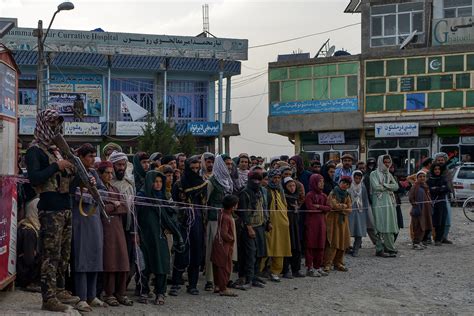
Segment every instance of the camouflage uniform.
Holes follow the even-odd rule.
[[[65,275],[69,261],[71,250],[72,226],[72,216],[71,210],[64,210],[60,211],[39,211],[39,219],[41,224],[40,235],[40,247],[42,255],[41,272],[41,284],[43,301],[56,297],[57,292],[64,290],[65,286]]]

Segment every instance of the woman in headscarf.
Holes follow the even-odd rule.
[[[192,206],[179,210],[178,219],[181,233],[186,241],[185,250],[181,253],[176,253],[175,257],[172,280],[172,286],[169,294],[172,296],[177,296],[182,282],[182,275],[187,266],[188,278],[188,284],[187,293],[194,295],[199,295],[199,291],[197,288],[200,267],[203,262],[204,249],[205,245],[204,241],[205,231],[204,220],[207,216],[205,209],[198,207],[206,205],[207,199],[207,184],[199,174],[200,168],[200,156],[194,156],[186,160],[184,172],[180,181],[176,183],[173,188],[173,200],[177,202],[192,204]]]
[[[26,213],[25,218],[18,223],[17,242],[17,266],[16,285],[21,288],[25,288],[31,291],[40,291],[40,268],[41,266],[39,248],[39,239],[40,223],[38,217],[38,212],[37,205],[40,198],[36,198],[26,204],[25,211]]]
[[[310,191],[306,196],[305,204],[307,212],[305,219],[305,239],[306,251],[305,262],[307,269],[307,276],[314,277],[327,276],[328,274],[322,270],[324,253],[326,242],[326,214],[330,211],[330,207],[327,204],[327,196],[323,193],[324,183],[324,178],[319,174],[313,174],[310,178]]]
[[[339,183],[328,196],[328,202],[331,208],[330,212],[327,215],[326,223],[327,233],[327,242],[324,255],[324,271],[329,272],[332,264],[336,270],[344,272],[348,271],[344,264],[344,254],[346,250],[350,245],[350,234],[348,216],[352,211],[351,205],[352,205],[351,197],[348,191],[352,181],[350,177],[342,176]]]
[[[282,272],[284,260],[284,257],[291,257],[291,244],[289,232],[289,220],[287,214],[287,204],[281,184],[281,172],[277,169],[273,169],[268,172],[269,181],[267,190],[270,215],[270,222],[272,226],[271,231],[267,232],[266,238],[267,244],[267,255],[271,258],[270,279],[275,282],[280,282],[279,274]]]
[[[321,175],[323,176],[324,180],[324,187],[323,192],[328,196],[331,192],[337,185],[334,180],[335,171],[336,169],[336,165],[332,162],[326,162],[321,169]]]
[[[175,222],[172,221],[166,210],[166,184],[167,180],[166,176],[159,172],[155,171],[149,171],[146,175],[144,188],[137,195],[143,197],[139,202],[145,202],[153,205],[145,206],[137,205],[137,213],[140,230],[141,248],[143,253],[145,264],[147,270],[146,274],[152,273],[155,275],[154,284],[154,289],[156,297],[154,303],[158,305],[163,305],[165,301],[167,275],[170,267],[170,255],[167,238],[165,230],[169,231],[173,234],[173,238],[178,246],[177,248],[184,248],[184,244],[183,239]]]
[[[425,241],[428,237],[432,228],[432,221],[431,216],[432,208],[431,199],[428,186],[426,184],[426,173],[423,171],[419,171],[416,176],[416,181],[409,193],[409,200],[412,205],[412,208],[410,213],[411,217],[411,227],[412,227],[414,236],[413,241],[413,249],[418,250],[423,250],[427,244]]]
[[[431,166],[430,176],[427,182],[428,187],[429,186],[431,198],[433,202],[433,215],[432,219],[435,230],[435,246],[441,246],[443,240],[448,211],[446,202],[447,196],[450,192],[450,189],[448,185],[447,181],[443,175],[445,166],[436,163]]]
[[[113,177],[114,171],[112,163],[108,161],[99,163],[98,170],[97,170],[104,185],[108,193],[104,192],[105,211],[109,217],[109,220],[102,218],[103,226],[103,248],[104,284],[105,294],[104,301],[111,306],[118,306],[119,303],[128,306],[133,305],[133,302],[125,295],[127,278],[130,267],[124,230],[123,225],[123,218],[128,212],[126,204],[121,197],[118,189],[111,185],[111,181]]]
[[[291,245],[291,249],[292,257],[284,257],[284,265],[282,273],[284,278],[305,277],[300,271],[301,265],[301,248],[299,226],[299,215],[298,213],[300,206],[298,199],[297,185],[294,179],[290,177],[287,177],[283,179],[284,192],[288,210],[287,214],[289,221],[289,229]],[[291,266],[291,272],[289,271]]]
[[[133,171],[136,191],[139,192],[144,184],[146,172],[149,170],[150,164],[149,160],[149,156],[147,153],[143,152],[138,152],[133,158]]]
[[[355,170],[353,173],[351,186],[348,191],[350,193],[352,202],[352,211],[349,217],[349,221],[351,237],[354,237],[354,242],[351,253],[353,257],[358,257],[358,253],[362,243],[362,237],[366,237],[367,233],[367,224],[370,215],[369,202],[366,188],[362,182],[363,174],[361,170]]]
[[[229,167],[227,166],[226,162],[230,163],[230,157],[223,155],[218,155],[214,161],[213,174],[208,182],[207,191],[207,205],[213,208],[207,210],[206,241],[206,280],[205,291],[214,291],[213,268],[211,258],[211,250],[217,231],[218,225],[217,220],[218,218],[217,209],[222,208],[222,203],[225,196],[232,194],[234,186],[230,173]]]
[[[394,177],[390,174],[389,169],[392,164],[392,158],[388,155],[382,155],[378,157],[377,168],[370,175],[370,182],[372,198],[372,210],[374,219],[375,229],[378,234],[376,245],[376,255],[382,257],[395,257],[397,252],[394,245],[394,236],[399,232],[396,209],[396,202],[394,194],[399,188],[398,184]]]

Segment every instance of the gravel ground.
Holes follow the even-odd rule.
[[[146,305],[135,303],[134,307],[122,307],[97,310],[89,315],[113,314],[118,315],[183,314],[220,314],[224,313],[239,314],[337,314],[342,313],[363,314],[455,314],[474,315],[474,278],[472,274],[472,264],[474,260],[474,223],[468,223],[459,207],[453,210],[453,224],[451,238],[455,245],[432,246],[423,251],[412,251],[407,229],[403,229],[397,242],[399,257],[386,259],[374,257],[374,249],[367,237],[357,259],[346,255],[346,262],[349,272],[331,272],[329,277],[285,280],[278,284],[268,284],[265,289],[252,289],[248,291],[238,291],[239,298],[229,298],[202,291],[200,296],[193,296],[183,293],[176,297],[168,297],[164,306]],[[50,315],[40,310],[41,302],[40,295],[19,291],[14,292],[0,292],[0,315]],[[405,206],[405,227],[409,224],[408,208]],[[202,278],[199,287],[205,285]]]

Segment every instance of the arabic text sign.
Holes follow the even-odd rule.
[[[375,137],[378,138],[403,137],[419,137],[419,123],[375,123]]]
[[[109,55],[120,54],[133,55],[184,57],[217,58],[236,60],[248,60],[248,40],[242,39],[215,38],[136,34],[130,33],[96,32],[69,30],[50,30],[45,48],[46,51],[99,53]],[[36,39],[33,35],[33,28],[13,28],[2,40],[9,49],[16,50],[36,50]]]
[[[87,104],[87,97],[85,93],[68,93],[54,92],[50,92],[49,97],[48,106],[58,111],[59,113],[67,115],[71,115],[74,113],[73,108],[74,101],[76,100],[77,95],[80,95],[82,100],[83,100],[84,104]]]
[[[319,144],[344,144],[345,142],[345,136],[343,131],[339,132],[330,132],[318,133],[318,138]]]
[[[192,135],[197,136],[218,136],[220,132],[219,122],[189,122],[187,128],[188,126],[188,130]]]
[[[145,122],[135,122],[121,121],[117,121],[116,124],[116,135],[119,136],[132,136],[143,135],[143,130],[145,127],[147,123]]]
[[[473,25],[474,17],[462,17],[458,18],[434,19],[433,24],[432,30],[433,46],[439,46],[457,44],[461,44],[474,43],[474,30]]]
[[[16,117],[16,94],[17,96],[16,87],[16,72],[4,63],[0,62],[0,114],[7,115],[12,117]]]
[[[319,113],[342,112],[349,112],[358,110],[358,98],[344,98],[343,99],[325,100],[318,100],[298,101],[282,103],[276,103],[270,105],[270,116],[278,116],[293,115],[304,114]]]
[[[101,136],[101,125],[97,123],[75,122],[65,122],[64,125],[64,134],[70,136]]]

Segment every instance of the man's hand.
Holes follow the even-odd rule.
[[[73,166],[73,164],[66,160],[61,160],[56,162],[60,171],[64,171],[67,168],[72,168]]]
[[[118,207],[122,204],[121,203],[120,201],[113,201],[114,206]]]
[[[266,229],[267,232],[271,232],[273,228],[271,223],[268,223]]]
[[[247,228],[248,234],[251,239],[255,239],[256,238],[256,234],[252,226],[248,225]]]
[[[97,183],[95,177],[91,176],[90,178],[89,176],[89,181],[92,186],[96,186]]]

